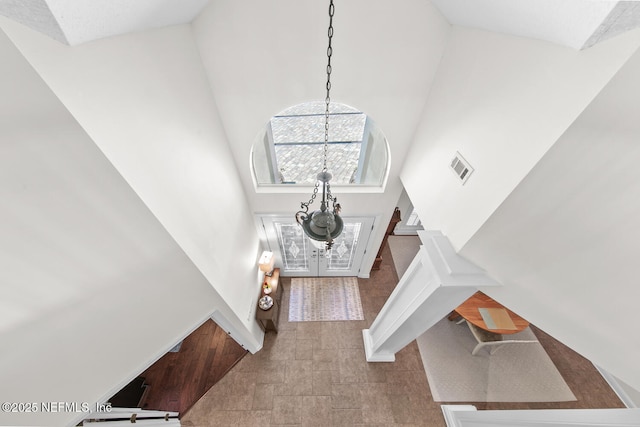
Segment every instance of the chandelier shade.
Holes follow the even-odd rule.
[[[338,237],[342,232],[344,224],[342,219],[338,216],[334,215],[330,212],[314,211],[311,215],[307,216],[307,219],[302,221],[302,227],[306,234],[312,239],[320,241],[326,241]]]

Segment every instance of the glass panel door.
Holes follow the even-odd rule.
[[[293,276],[318,276],[318,250],[313,246],[308,238],[294,219],[290,218],[263,218],[263,224],[267,233],[268,241],[271,249],[274,253],[276,258],[276,265],[281,267],[281,274]]]
[[[344,218],[344,228],[342,234],[335,239],[333,247],[329,252],[322,247],[318,249],[309,238],[303,233],[302,229],[292,217],[275,217],[263,216],[262,221],[270,248],[274,252],[276,259],[276,265],[280,267],[282,276],[354,276],[358,275],[365,250],[373,223],[373,218]]]
[[[354,276],[358,274],[370,232],[371,231],[372,219],[362,218],[344,218],[344,228],[342,234],[335,239],[332,249],[319,258],[319,276]]]

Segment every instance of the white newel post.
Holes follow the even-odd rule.
[[[418,231],[422,244],[418,253],[402,277],[369,329],[362,330],[367,362],[394,362],[396,353],[448,314],[476,291],[478,287],[501,285],[486,275],[484,271],[458,254],[454,249],[448,239],[438,231]]]

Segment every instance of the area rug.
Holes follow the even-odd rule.
[[[540,343],[521,343],[504,345],[491,354],[487,348],[482,349],[476,356],[472,356],[471,352],[477,343],[466,324],[457,324],[444,318],[417,339],[418,345],[434,400],[440,402],[553,402],[577,400]],[[521,332],[510,336],[514,339],[536,339],[532,329],[528,328]]]
[[[357,279],[353,277],[336,277],[334,278],[292,278],[291,284],[288,320],[292,322],[309,321],[364,320]]]

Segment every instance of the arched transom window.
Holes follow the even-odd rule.
[[[316,176],[322,168],[323,161],[325,130],[325,102],[310,102],[291,107],[272,117],[267,126],[264,133],[254,145],[252,153],[253,173],[258,186],[282,185],[315,185]],[[388,149],[385,137],[364,113],[352,107],[342,104],[332,103],[330,107],[329,128],[329,138],[327,152],[327,168],[333,175],[331,185],[350,185],[383,186],[388,166]]]

